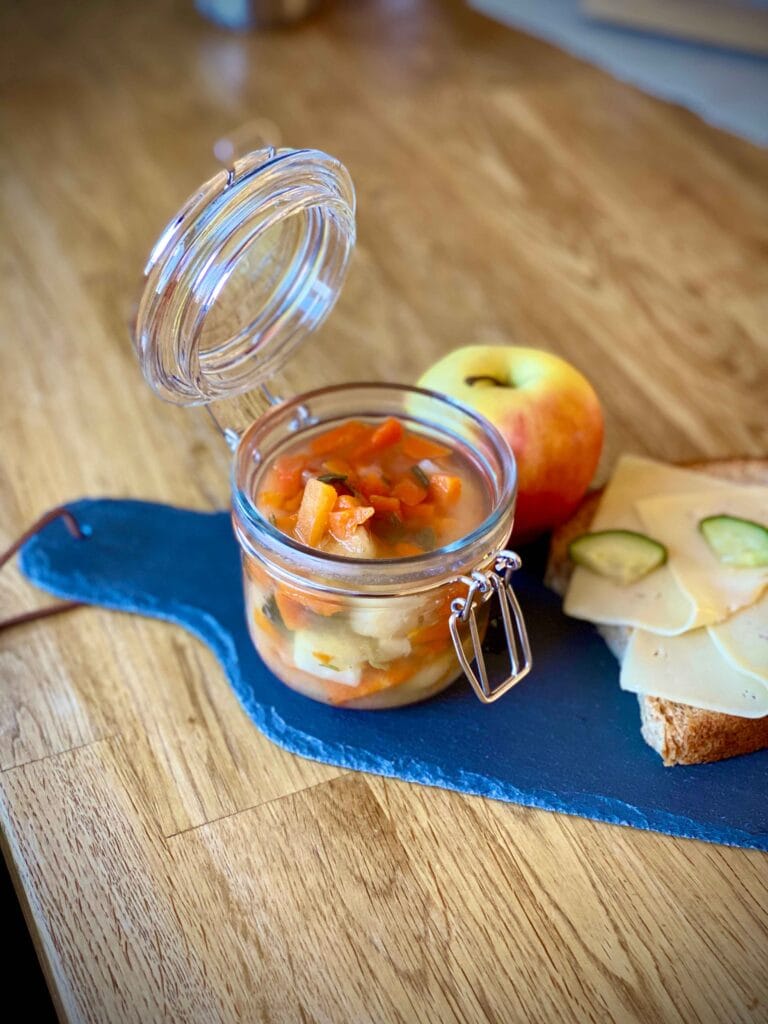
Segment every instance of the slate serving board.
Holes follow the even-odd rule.
[[[302,756],[336,765],[535,807],[712,842],[768,850],[768,751],[709,765],[664,769],[658,756],[640,738],[637,698],[618,689],[618,665],[591,626],[564,617],[559,599],[542,585],[543,547],[523,551],[524,567],[513,579],[528,625],[534,657],[533,673],[495,705],[483,706],[463,681],[425,703],[390,711],[346,711],[309,701],[282,685],[259,660],[246,630],[238,551],[227,512],[202,513],[138,501],[83,499],[68,505],[87,537],[74,540],[60,520],[50,524],[22,548],[21,567],[31,581],[57,596],[176,622],[206,642],[219,659],[241,703],[257,727],[275,743]]]

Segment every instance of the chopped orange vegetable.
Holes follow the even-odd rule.
[[[421,661],[412,657],[404,657],[393,661],[384,669],[376,669],[368,665],[364,667],[360,683],[354,687],[329,681],[325,684],[326,694],[330,703],[337,704],[343,704],[401,684],[411,678],[422,665]]]
[[[286,455],[277,459],[271,469],[265,482],[265,491],[272,492],[280,495],[284,498],[293,496],[300,490],[302,479],[302,473],[306,465],[306,458],[302,455]]]
[[[453,505],[460,499],[462,488],[461,479],[457,476],[453,476],[446,474],[434,474],[430,477],[429,490],[430,497],[440,504],[445,505]]]
[[[357,507],[355,508],[348,508],[338,511],[331,512],[329,519],[329,528],[332,535],[338,540],[343,540],[350,537],[356,529],[374,515],[374,507]]]
[[[283,505],[284,511],[294,513],[298,511],[301,505],[303,498],[301,490],[291,497],[284,500]]]
[[[333,659],[332,655],[324,652],[318,651],[313,651],[312,654],[315,659],[319,662],[324,665],[328,665],[332,663]]]
[[[262,609],[257,607],[253,611],[254,620],[258,629],[276,643],[281,642],[282,637],[278,628],[267,616]]]
[[[340,476],[349,476],[352,470],[350,465],[345,459],[331,457],[323,461],[323,468],[325,472]]]
[[[434,442],[424,437],[412,433],[408,433],[403,440],[401,446],[403,453],[411,459],[418,462],[423,459],[438,459],[447,457],[450,453],[450,449]]]
[[[278,589],[275,594],[276,603],[284,624],[290,630],[306,629],[310,622],[308,609],[298,600],[282,589]]]
[[[259,498],[259,503],[270,507],[271,508],[281,508],[285,499],[284,495],[277,491],[270,490],[260,491]]]
[[[386,448],[396,443],[402,439],[404,431],[401,422],[394,418],[388,418],[385,422],[375,429],[371,437],[370,442],[371,448],[376,451]]]
[[[413,479],[405,477],[392,488],[392,496],[397,498],[405,505],[410,507],[418,505],[426,499],[427,495],[427,490]]]
[[[402,510],[402,514],[404,519],[408,526],[416,527],[432,525],[435,518],[435,506],[428,502],[423,502],[414,506],[403,505]]]
[[[317,479],[313,478],[307,482],[301,501],[296,528],[296,533],[300,540],[309,546],[316,547],[322,539],[327,529],[330,515],[337,500],[337,493],[334,487]]]
[[[298,517],[296,512],[291,513],[281,512],[274,514],[274,525],[283,532],[290,533],[295,529]]]
[[[311,451],[317,455],[338,455],[339,451],[352,445],[370,432],[370,427],[358,420],[351,420],[341,424],[337,427],[316,436],[310,444]]]
[[[377,513],[391,513],[400,514],[401,506],[400,500],[396,497],[392,497],[376,494],[371,494],[369,498],[370,503]]]
[[[352,461],[357,461],[397,444],[403,436],[403,427],[401,421],[391,417],[379,426],[351,452]]]
[[[338,423],[305,441],[299,440],[292,453],[280,456],[265,472],[257,496],[260,512],[282,531],[311,547],[321,548],[330,535],[360,558],[406,557],[419,550],[432,550],[463,536],[483,518],[483,493],[468,461],[448,447],[406,428],[401,420],[391,416],[374,424],[356,419]]]
[[[304,589],[293,587],[282,582],[278,587],[278,591],[286,595],[306,609],[320,616],[329,617],[337,613],[345,607],[343,599],[324,594],[316,594]]]
[[[386,495],[389,489],[384,479],[383,473],[376,467],[369,467],[360,471],[357,480],[357,487],[368,499],[373,495]]]

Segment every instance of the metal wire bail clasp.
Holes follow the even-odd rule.
[[[532,660],[528,636],[520,607],[510,583],[511,573],[521,567],[521,560],[515,552],[505,550],[499,553],[491,571],[476,571],[470,576],[460,578],[469,587],[466,597],[455,598],[451,604],[449,627],[457,657],[478,698],[484,703],[491,703],[498,699],[528,674],[532,666]],[[495,592],[498,597],[511,669],[511,674],[493,689],[489,681],[477,619],[477,608],[491,599]],[[460,624],[468,622],[474,657],[479,675],[474,672],[463,646],[460,634]]]

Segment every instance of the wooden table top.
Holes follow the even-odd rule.
[[[500,27],[454,2],[340,2],[294,31],[237,36],[209,27],[185,2],[4,5],[0,27],[2,221],[0,543],[6,544],[46,508],[81,495],[135,496],[211,510],[227,504],[227,453],[203,412],[166,407],[149,393],[138,372],[125,328],[149,245],[183,198],[214,169],[211,142],[254,116],[273,119],[287,144],[322,147],[347,163],[359,191],[359,241],[344,296],[303,364],[309,383],[327,376],[411,380],[442,352],[468,342],[522,342],[562,352],[592,378],[605,404],[608,440],[602,472],[626,449],[672,460],[768,452],[767,154],[535,40]],[[344,771],[299,759],[268,743],[245,716],[208,649],[173,626],[89,608],[0,636],[0,790],[5,847],[60,1014],[68,1021],[173,1022],[764,1021],[768,1012],[768,860],[763,854],[680,840]],[[3,613],[46,603],[12,569],[0,580]]]

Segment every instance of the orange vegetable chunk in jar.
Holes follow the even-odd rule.
[[[467,458],[390,417],[378,424],[352,419],[322,431],[307,440],[300,441],[276,458],[262,478],[255,500],[262,515],[290,537],[322,552],[371,560],[414,556],[452,543],[472,531],[487,516],[489,501],[480,475]]]
[[[262,516],[287,537],[318,552],[359,561],[417,559],[462,539],[476,529],[488,516],[492,502],[487,481],[465,450],[453,449],[391,416],[374,422],[354,418],[302,434],[282,448],[264,467],[255,483],[255,504]],[[429,586],[419,592],[384,597],[331,593],[313,585],[311,580],[289,582],[273,575],[254,558],[245,556],[248,625],[262,659],[287,685],[316,700],[353,709],[392,707],[424,699],[444,689],[461,672],[448,625],[453,599],[466,594],[466,586],[455,579]],[[482,630],[488,615],[481,609],[478,621]],[[468,638],[464,650],[471,657]]]

